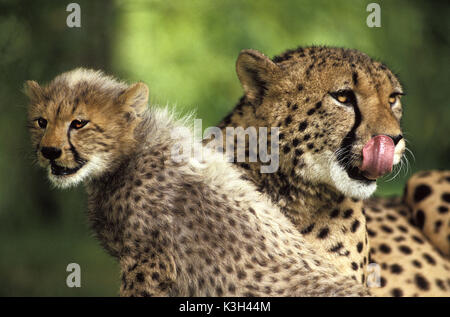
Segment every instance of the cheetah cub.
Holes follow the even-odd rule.
[[[57,187],[66,188],[84,182],[88,195],[88,214],[91,225],[103,247],[120,262],[122,281],[120,292],[121,296],[356,296],[367,295],[367,290],[354,281],[339,275],[333,266],[317,255],[279,210],[248,181],[231,163],[227,163],[222,156],[205,147],[202,161],[192,155],[183,160],[175,159],[182,149],[187,153],[197,145],[183,122],[175,120],[167,111],[148,108],[148,88],[142,82],[129,86],[97,71],[76,69],[58,76],[44,87],[33,81],[26,82],[26,92],[30,99],[29,118],[32,142],[40,165],[48,171],[48,177]],[[186,131],[174,137],[174,130]]]

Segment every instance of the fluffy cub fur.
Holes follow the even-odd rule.
[[[240,173],[237,168],[209,149],[203,147],[203,159],[193,155],[193,150],[202,146],[195,143],[189,130],[163,110],[148,109],[148,89],[142,82],[129,86],[101,73],[83,69],[78,69],[58,76],[47,86],[41,87],[35,82],[27,82],[27,92],[30,98],[29,118],[32,140],[40,165],[47,170],[51,181],[57,186],[67,187],[84,182],[89,198],[89,219],[96,234],[105,249],[120,261],[122,273],[121,295],[130,296],[351,296],[367,295],[367,291],[355,281],[339,275],[333,266],[315,253],[281,212]]]

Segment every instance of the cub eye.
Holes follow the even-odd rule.
[[[45,129],[47,125],[47,120],[43,118],[39,118],[38,117],[37,122],[40,128]]]
[[[85,120],[73,120],[71,123],[70,128],[76,129],[80,129],[86,125],[89,121]]]
[[[389,97],[389,99],[388,100],[391,105],[392,105],[396,102],[397,98],[395,97]]]
[[[336,100],[340,103],[347,105],[352,105],[356,103],[356,98],[353,91],[351,90],[342,90],[335,92],[331,92],[330,95]]]

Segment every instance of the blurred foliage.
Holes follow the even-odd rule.
[[[183,114],[195,108],[205,127],[215,124],[230,111],[242,93],[235,71],[235,61],[241,49],[254,48],[271,57],[289,48],[313,44],[356,48],[384,62],[399,75],[409,95],[404,98],[405,110],[403,124],[409,147],[415,155],[415,161],[410,158],[412,171],[423,169],[450,168],[450,109],[446,95],[449,84],[449,39],[450,29],[448,1],[411,1],[293,0],[273,1],[220,0],[76,1],[81,7],[82,28],[67,28],[66,23],[68,1],[26,1],[0,0],[0,240],[0,296],[32,295],[98,295],[113,296],[118,293],[119,275],[117,264],[100,247],[91,235],[85,215],[86,203],[82,188],[63,192],[50,187],[43,173],[33,164],[33,152],[29,145],[25,119],[27,101],[21,90],[26,79],[46,82],[59,73],[80,66],[102,69],[128,81],[142,80],[150,86],[152,103],[175,105]],[[72,262],[80,263],[82,271],[82,288],[76,289],[65,287],[66,265]],[[382,28],[366,27],[366,5],[374,1],[381,5]],[[406,177],[404,173],[391,182],[381,181],[379,195],[400,194]]]

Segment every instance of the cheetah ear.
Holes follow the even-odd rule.
[[[29,80],[25,82],[24,86],[24,90],[25,94],[29,97],[30,101],[33,102],[41,100],[43,97],[43,93],[42,89],[36,81]]]
[[[267,83],[271,81],[279,69],[279,67],[267,57],[258,51],[256,50],[246,49],[248,50],[242,50],[236,62],[236,71],[245,93],[250,102],[255,102],[257,103],[261,101],[267,89]]]
[[[127,107],[131,107],[137,115],[142,114],[147,108],[148,99],[149,95],[149,90],[146,84],[140,82],[137,83],[132,85],[128,88],[118,97],[118,101],[120,105]]]

